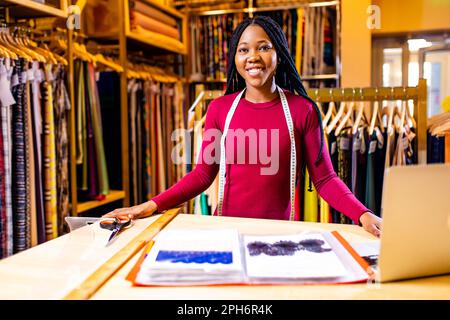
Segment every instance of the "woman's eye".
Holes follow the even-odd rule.
[[[247,52],[249,50],[245,48],[240,48],[238,51],[238,52],[243,53]]]
[[[270,46],[269,46],[265,45],[267,46],[263,46],[259,49],[262,51],[266,51],[270,49]]]

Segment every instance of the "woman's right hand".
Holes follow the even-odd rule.
[[[102,218],[113,218],[126,219],[128,218],[133,219],[137,219],[147,217],[152,215],[157,210],[157,206],[154,201],[150,200],[150,201],[135,206],[116,209],[102,216]]]

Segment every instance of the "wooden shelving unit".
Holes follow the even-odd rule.
[[[67,8],[67,0],[59,1],[60,7],[55,7],[48,5],[29,0],[0,0],[0,7],[4,7],[8,8],[10,16],[15,18],[46,17],[53,17],[66,18],[68,17]]]
[[[132,41],[139,42],[144,45],[151,48],[159,48],[169,52],[183,55],[187,54],[187,48],[186,44],[187,34],[187,17],[174,9],[163,5],[157,2],[150,0],[141,0],[139,1],[162,11],[167,14],[180,21],[182,30],[181,35],[181,41],[178,41],[169,37],[165,37],[163,42],[161,39],[156,33],[148,32],[144,35],[138,33],[133,31],[130,26],[129,4],[129,0],[119,0],[119,4],[123,9],[124,14],[122,17],[119,13],[119,19],[124,19],[123,24],[123,29],[118,32],[124,32],[125,38]]]
[[[129,173],[128,116],[128,108],[127,87],[128,81],[127,77],[129,49],[138,46],[148,54],[176,54],[187,55],[187,17],[174,9],[165,6],[152,0],[140,0],[140,2],[147,4],[156,8],[173,17],[181,23],[181,42],[176,40],[170,41],[170,40],[162,42],[160,37],[144,36],[132,31],[130,27],[129,0],[118,0],[118,16],[119,30],[117,35],[119,47],[119,60],[121,65],[125,70],[121,75],[120,83],[121,95],[121,121],[122,163],[122,176],[123,190],[125,191],[124,206],[129,206],[130,202],[129,195],[130,186]]]
[[[121,190],[111,190],[104,200],[98,201],[95,200],[91,201],[83,202],[79,202],[77,205],[77,214],[79,214],[98,207],[115,201],[122,200],[125,198],[125,191]]]
[[[137,42],[144,46],[149,47],[153,47],[156,49],[162,49],[161,52],[165,51],[169,51],[173,53],[182,54],[186,54],[186,46],[182,43],[176,40],[168,39],[162,43],[161,40],[158,36],[153,37],[151,34],[144,36],[138,33],[130,31],[126,33],[127,40],[131,40],[133,42]],[[130,41],[127,41],[132,47],[132,43],[130,44]]]

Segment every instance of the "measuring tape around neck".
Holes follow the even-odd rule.
[[[277,87],[281,101],[288,129],[291,142],[290,169],[290,215],[289,219],[293,222],[295,215],[295,193],[296,171],[296,149],[293,123],[288,104],[287,99],[282,89],[278,85]],[[237,95],[226,117],[224,128],[220,142],[220,156],[219,179],[218,204],[217,209],[218,216],[222,216],[222,211],[224,194],[226,166],[225,167],[226,162],[225,141],[231,120],[242,96],[245,91],[245,89]]]

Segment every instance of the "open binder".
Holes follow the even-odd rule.
[[[266,284],[338,284],[364,282],[372,278],[374,273],[366,261],[360,257],[344,238],[337,231],[321,233],[303,233],[283,235],[250,235],[240,234],[235,229],[211,230],[190,230],[163,230],[145,250],[127,278],[136,286],[180,286],[237,284],[241,285]]]

